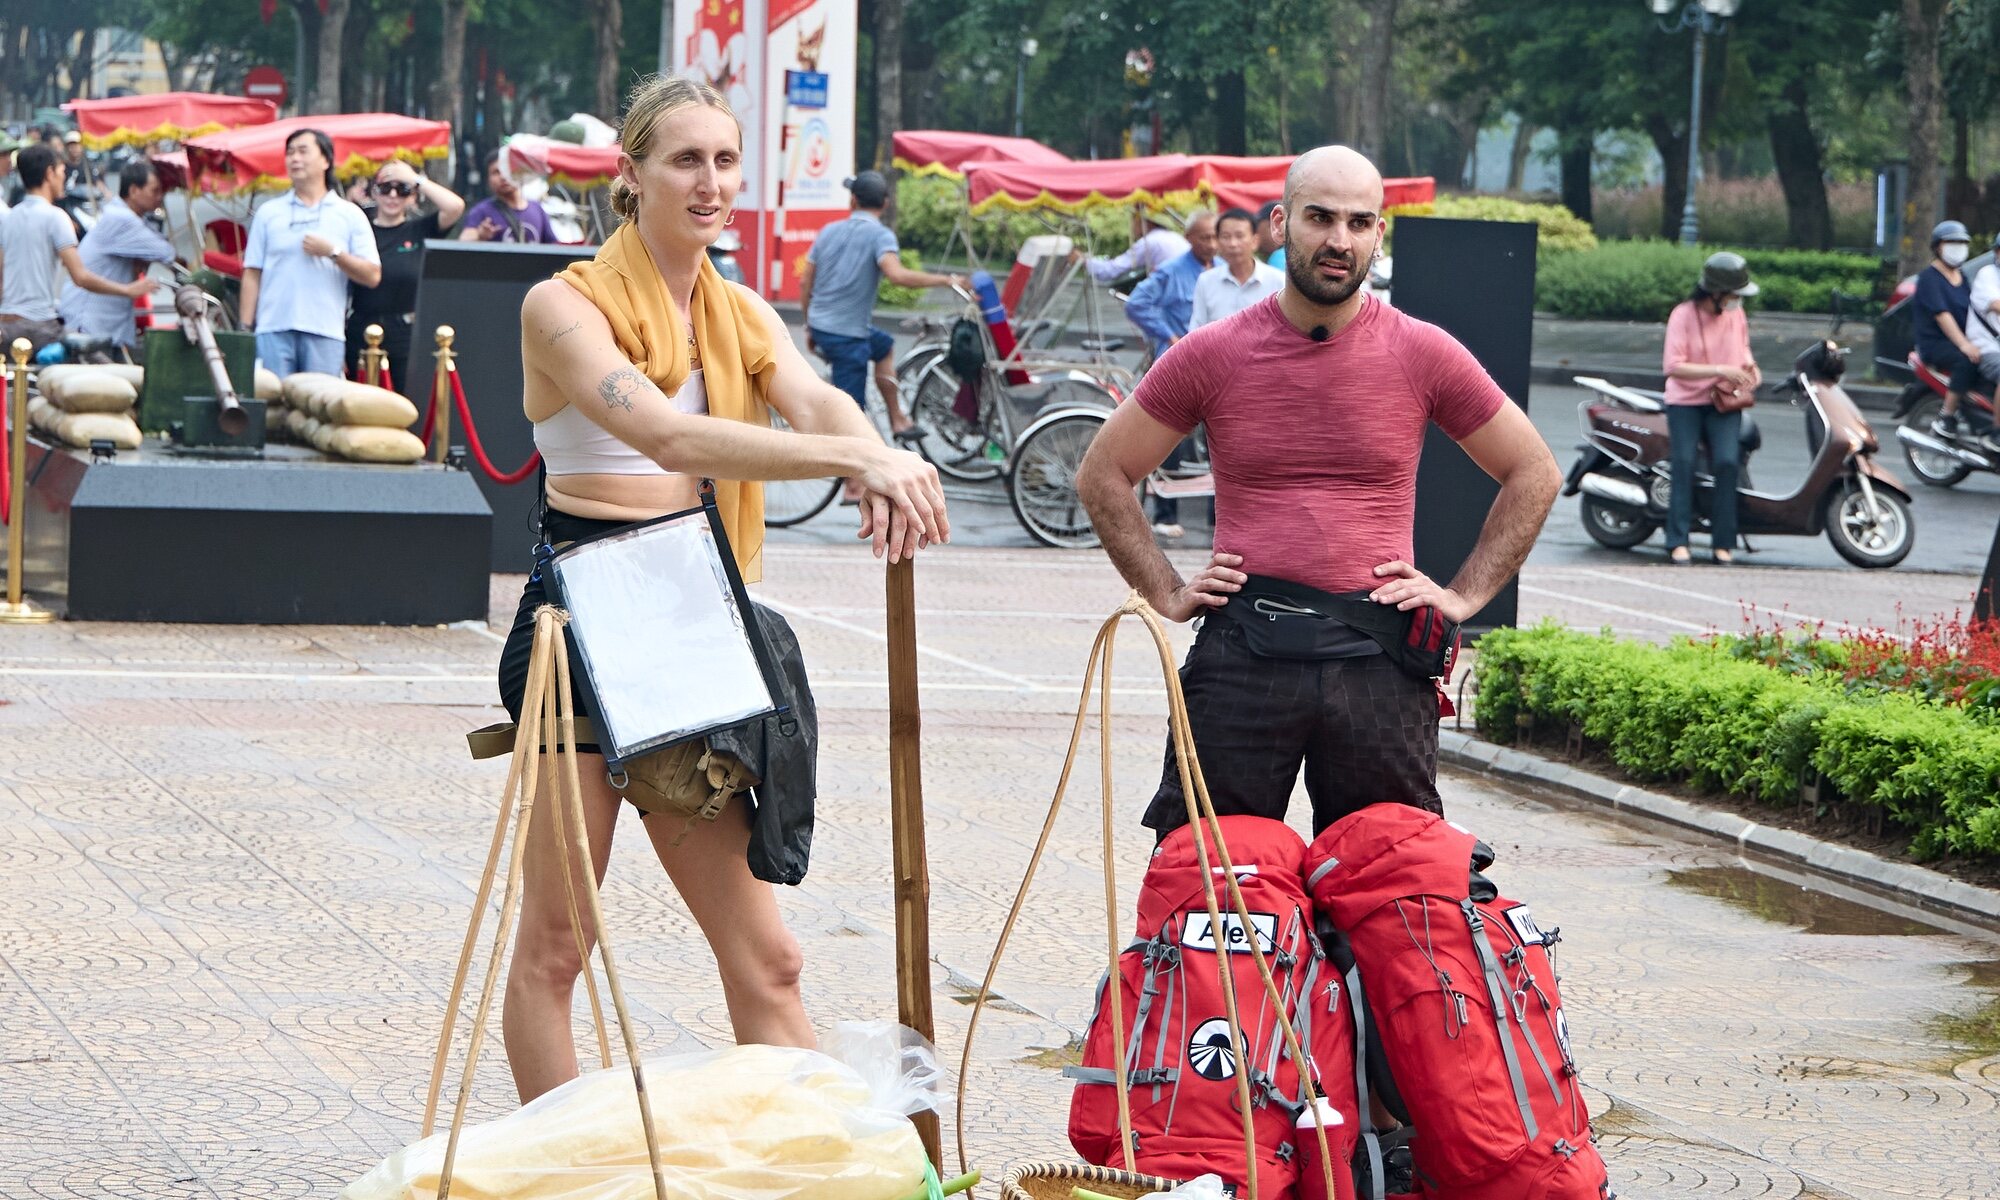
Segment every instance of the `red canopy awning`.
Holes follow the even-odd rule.
[[[1101,206],[1191,207],[1205,198],[1197,160],[1183,154],[1151,157],[1046,163],[968,162],[963,166],[973,214],[1001,208],[1021,211],[1046,207],[1074,213]]]
[[[153,154],[149,159],[157,172],[163,188],[167,190],[176,190],[188,187],[189,173],[189,162],[185,149]]]
[[[390,159],[400,159],[421,167],[423,161],[447,156],[452,132],[448,123],[390,114],[374,113],[295,117],[259,126],[193,138],[186,142],[193,187],[205,192],[276,191],[290,187],[284,166],[284,144],[293,133],[303,129],[317,129],[326,133],[334,143],[334,170],[342,182],[373,172]]]
[[[955,131],[915,130],[894,133],[892,140],[894,166],[915,174],[933,174],[955,179],[964,178],[963,165],[972,161],[1053,164],[1073,161],[1064,155],[1031,139]]]
[[[1285,176],[1294,160],[1291,156],[1236,157],[1229,156],[1196,156],[1211,201],[1220,209],[1239,207],[1253,211],[1265,203],[1282,197]],[[1435,199],[1435,181],[1430,177],[1384,179],[1385,209],[1433,203]]]
[[[74,116],[85,147],[100,151],[119,144],[143,144],[160,140],[183,140],[230,129],[267,124],[277,119],[277,107],[268,100],[236,96],[188,92],[67,101],[62,107]]]
[[[516,134],[505,145],[505,151],[511,160],[506,166],[510,173],[525,171],[545,176],[553,183],[581,190],[607,186],[617,175],[620,146],[588,147],[535,135]]]

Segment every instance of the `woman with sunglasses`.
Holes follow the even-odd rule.
[[[366,346],[364,331],[372,323],[383,329],[382,347],[395,389],[407,395],[422,395],[419,382],[411,377],[410,355],[417,291],[422,269],[424,242],[441,236],[461,218],[467,204],[460,196],[438,183],[421,176],[408,162],[390,161],[378,171],[368,189],[374,205],[371,226],[381,263],[381,277],[374,287],[351,284],[351,309],[346,328],[346,367],[355,378],[361,378],[360,356]],[[420,200],[429,202],[432,211],[417,213]]]

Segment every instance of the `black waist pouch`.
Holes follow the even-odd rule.
[[[1404,672],[1418,679],[1447,678],[1452,673],[1460,643],[1460,625],[1428,606],[1405,612],[1368,600],[1366,592],[1335,594],[1275,577],[1251,575],[1240,592],[1216,612],[1237,624],[1250,651],[1262,657],[1320,660],[1357,656],[1379,650]]]

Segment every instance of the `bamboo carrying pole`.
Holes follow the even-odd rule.
[[[369,324],[364,330],[365,347],[361,356],[364,382],[372,386],[381,386],[382,380],[381,369],[385,353],[380,347],[385,332],[379,324]]]
[[[453,367],[455,330],[450,325],[439,325],[435,333],[436,350],[433,354],[437,364],[432,387],[432,403],[435,414],[431,458],[440,463],[445,461],[449,452],[452,409],[452,393],[450,387],[450,377]]]
[[[929,889],[921,778],[921,730],[917,664],[913,561],[906,557],[888,567],[886,581],[890,738],[890,767],[899,1021],[935,1043],[931,994],[929,934]],[[912,1117],[933,1167],[942,1168],[940,1128],[936,1112],[925,1110]]]
[[[6,601],[0,607],[0,624],[42,624],[53,620],[53,613],[29,606],[24,599],[25,559],[24,519],[26,491],[26,448],[28,372],[27,365],[31,344],[26,338],[17,338],[11,345],[13,368],[11,395],[11,438],[8,468],[10,473],[7,524],[8,567]]]

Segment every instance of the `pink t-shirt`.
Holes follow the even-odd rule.
[[[1700,311],[1697,302],[1691,300],[1680,303],[1672,310],[1668,319],[1663,355],[1663,371],[1667,376],[1663,390],[1668,405],[1706,405],[1712,402],[1708,392],[1717,379],[1678,379],[1670,373],[1675,367],[1685,363],[1740,366],[1752,361],[1745,313],[1740,307],[1717,314]]]
[[[1325,342],[1316,342],[1288,323],[1273,296],[1223,321],[1196,329],[1160,358],[1136,389],[1135,400],[1154,419],[1183,432],[1205,423],[1216,481],[1216,550],[1244,556],[1243,571],[1286,579],[1336,593],[1371,589],[1376,565],[1412,556],[1415,481],[1428,422],[1460,441],[1491,420],[1508,398],[1466,349],[1446,333],[1370,297],[1354,321]]]

